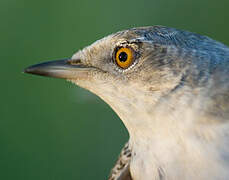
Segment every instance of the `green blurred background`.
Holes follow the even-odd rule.
[[[102,100],[86,91],[62,80],[32,76],[21,73],[24,67],[42,61],[70,57],[74,52],[111,33],[120,30],[137,26],[162,25],[184,29],[207,35],[226,44],[229,44],[229,37],[228,33],[229,27],[229,0],[152,0],[148,1],[138,0],[125,1],[71,0],[0,0],[0,47],[1,77],[0,138],[0,180],[51,180],[102,179],[106,178],[119,153],[121,148],[128,138],[128,133],[115,113]]]

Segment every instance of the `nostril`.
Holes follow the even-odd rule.
[[[72,65],[77,65],[82,63],[80,59],[71,59],[67,61],[69,62],[68,63]]]

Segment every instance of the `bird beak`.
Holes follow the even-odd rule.
[[[50,77],[59,78],[69,79],[82,78],[87,76],[89,70],[93,69],[92,67],[88,67],[82,64],[80,60],[66,59],[62,60],[60,60],[44,62],[44,63],[37,64],[27,67],[24,71],[24,73],[28,73],[42,76],[46,76]]]

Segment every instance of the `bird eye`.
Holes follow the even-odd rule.
[[[134,57],[134,53],[132,49],[128,47],[123,47],[119,49],[116,52],[115,57],[115,61],[117,65],[121,68],[125,69],[129,67],[133,62]]]

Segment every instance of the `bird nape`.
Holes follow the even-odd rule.
[[[31,66],[25,69],[26,73],[66,79],[94,93],[104,100],[118,115],[128,130],[130,139],[123,149],[119,158],[109,177],[110,180],[122,180],[126,179],[143,180],[163,179],[172,180],[201,180],[205,179],[212,180],[224,180],[229,179],[229,81],[229,48],[223,44],[205,36],[185,31],[159,26],[152,26],[129,29],[112,34],[77,52],[69,59],[47,62]]]

